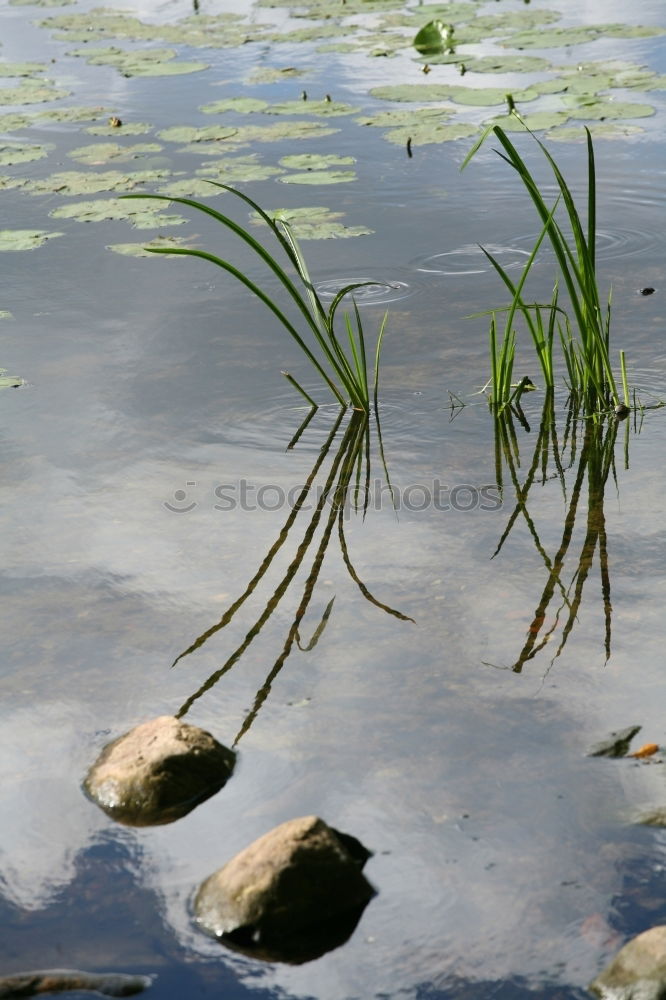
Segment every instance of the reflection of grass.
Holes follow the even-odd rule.
[[[332,611],[334,597],[327,605],[311,639],[303,643],[301,635],[302,623],[311,601],[331,536],[336,526],[344,564],[366,600],[392,616],[408,621],[412,619],[378,600],[361,580],[350,559],[344,528],[345,513],[350,510],[366,512],[369,497],[371,440],[369,419],[365,413],[353,413],[345,426],[321,488],[316,490],[316,481],[342,427],[345,414],[342,410],[330,431],[307,480],[278,536],[244,591],[230,606],[219,621],[199,636],[174,660],[174,665],[203,646],[210,638],[229,624],[265,576],[285,542],[299,514],[313,495],[317,498],[310,520],[288,566],[260,614],[240,644],[220,667],[187,700],[176,715],[181,719],[196,701],[221,680],[241,658],[279,607],[289,587],[304,563],[318,529],[323,525],[319,541],[311,561],[297,608],[281,650],[256,696],[253,707],[243,723],[234,743],[248,730],[270,691],[272,684],[295,645],[303,651],[311,651],[320,639]],[[379,426],[377,422],[380,456],[385,469]],[[298,439],[303,428],[299,428],[291,444]]]
[[[604,613],[604,644],[606,660],[611,656],[611,616],[610,579],[604,509],[604,489],[610,473],[615,480],[614,448],[618,429],[618,421],[586,420],[575,406],[570,406],[561,442],[558,437],[555,421],[553,395],[547,392],[531,462],[523,483],[519,480],[520,458],[518,441],[513,421],[514,409],[509,406],[495,418],[497,477],[501,488],[505,468],[514,488],[516,503],[493,557],[499,554],[518,520],[522,517],[547,571],[547,577],[523,646],[511,669],[520,674],[525,663],[534,658],[559,631],[559,641],[551,661],[560,655],[578,618],[584,587],[598,548],[601,588]],[[529,493],[535,482],[545,483],[553,478],[559,481],[567,505],[560,543],[551,557],[541,542],[536,524],[528,508]],[[575,559],[575,570],[568,583],[562,579],[580,508],[581,497],[586,475],[588,486],[587,512],[583,542]],[[573,485],[567,483],[567,470],[573,470]],[[520,411],[515,414],[523,421],[525,416]],[[545,626],[550,607],[550,625]]]
[[[320,377],[340,403],[368,413],[372,395],[376,398],[380,350],[387,314],[381,324],[376,343],[373,375],[369,375],[366,351],[366,340],[360,313],[354,302],[353,318],[346,312],[344,316],[346,347],[339,341],[335,326],[337,311],[343,299],[356,289],[370,283],[366,282],[347,285],[338,292],[326,309],[313,285],[303,253],[288,223],[279,219],[274,220],[248,196],[226,185],[211,181],[214,186],[231,192],[254,209],[268,227],[298,278],[296,283],[278,260],[243,226],[205,204],[196,200],[155,194],[127,195],[127,198],[149,198],[174,202],[194,208],[218,221],[248,245],[276,276],[304,321],[307,331],[305,337],[268,293],[231,263],[209,252],[190,248],[168,248],[169,253],[201,258],[215,264],[235,277],[270,309],[313,366]],[[283,373],[313,407],[317,404],[290,374]],[[145,247],[152,253],[166,252],[163,248]]]
[[[596,271],[596,175],[592,137],[587,129],[587,198],[585,227],[573,196],[557,164],[544,145],[534,137],[554,174],[560,192],[553,206],[548,207],[532,173],[505,131],[500,126],[490,126],[467,155],[464,166],[471,159],[490,133],[498,138],[505,152],[498,153],[518,174],[541,220],[542,230],[517,285],[491,254],[484,251],[511,295],[510,305],[503,311],[507,314],[501,345],[497,337],[495,312],[491,322],[491,374],[493,382],[493,402],[497,408],[505,407],[511,396],[511,376],[516,340],[514,321],[516,315],[522,316],[531,335],[546,387],[553,389],[553,341],[558,332],[570,387],[588,414],[620,404],[610,361],[610,295],[606,307],[602,309]],[[567,315],[558,304],[557,282],[550,305],[528,304],[522,291],[542,243],[547,237],[554,252],[561,280],[566,290],[575,323],[571,325]],[[564,206],[568,232],[564,230],[556,216],[560,204]]]

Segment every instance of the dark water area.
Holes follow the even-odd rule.
[[[56,38],[40,19],[94,7],[82,2],[61,8],[0,4],[1,61],[39,60],[70,97],[1,113],[85,104],[152,127],[146,135],[90,136],[90,121],[1,124],[0,145],[49,144],[47,157],[0,168],[1,177],[40,179],[69,170],[171,170],[142,189],[192,177],[211,155],[158,134],[169,127],[218,122],[199,107],[238,94],[276,102],[331,95],[360,113],[320,120],[338,132],[304,140],[258,141],[230,153],[276,168],[283,157],[306,151],[355,158],[353,183],[283,184],[279,176],[231,181],[268,209],[325,206],[371,233],[353,238],[302,240],[308,265],[324,300],[348,281],[377,281],[358,295],[359,308],[373,336],[388,308],[379,398],[383,447],[398,510],[391,505],[374,426],[371,431],[371,496],[366,516],[344,512],[348,556],[371,595],[412,622],[369,601],[350,573],[334,530],[300,632],[305,648],[335,598],[315,648],[293,650],[278,673],[272,672],[292,625],[324,523],[291,586],[233,668],[211,682],[272,600],[313,514],[301,511],[286,541],[229,625],[214,631],[224,612],[246,589],[286,523],[294,498],[320,456],[339,412],[265,308],[229,277],[198,260],[122,257],[107,246],[174,234],[228,257],[276,296],[278,283],[214,221],[183,211],[188,223],[138,231],[124,221],[85,222],[48,215],[63,205],[120,193],[42,194],[0,185],[0,229],[63,233],[30,252],[0,252],[0,365],[26,384],[0,391],[2,466],[2,626],[0,796],[0,975],[32,968],[64,967],[155,974],[150,997],[459,1000],[583,1000],[586,985],[628,938],[666,919],[665,831],[635,822],[642,810],[663,807],[666,789],[662,752],[648,760],[589,758],[588,748],[614,730],[641,725],[635,744],[666,742],[663,715],[664,506],[663,501],[664,409],[647,409],[617,426],[606,476],[582,462],[587,422],[567,428],[564,384],[555,391],[555,423],[564,469],[559,475],[551,449],[542,475],[542,391],[522,397],[526,426],[513,422],[513,474],[482,393],[489,369],[487,319],[467,318],[502,302],[503,291],[477,246],[482,242],[517,274],[540,230],[515,178],[488,146],[460,173],[472,139],[414,146],[412,157],[357,115],[412,106],[369,97],[370,87],[424,79],[411,51],[389,58],[317,50],[318,42],[255,41],[229,49],[169,44],[183,60],[204,60],[211,68],[181,76],[131,77],[67,54],[86,43]],[[277,823],[310,813],[361,839],[374,852],[364,871],[378,891],[347,944],[303,966],[261,964],[234,954],[201,934],[190,917],[193,893],[204,878]],[[666,398],[664,330],[664,90],[620,96],[655,106],[639,133],[596,142],[601,290],[613,287],[612,350],[626,349],[630,383],[646,407]],[[83,775],[106,743],[148,718],[180,712],[240,753],[234,778],[218,794],[170,826],[131,830],[113,823],[80,791]],[[665,74],[663,36],[597,41],[537,52],[559,64],[621,59]],[[566,25],[605,22],[660,25],[661,3],[567,3],[557,4]],[[69,153],[94,142],[160,145],[128,162],[81,164]],[[586,190],[584,145],[553,141],[550,147],[578,197]],[[148,24],[173,24],[192,12],[192,4],[131,1],[122,6]],[[290,369],[323,404],[293,448],[287,448],[308,410],[279,373]],[[303,18],[247,5],[248,22],[302,27]],[[301,77],[253,85],[248,74],[267,67],[299,67]],[[554,263],[546,250],[535,269],[535,294],[551,295]],[[344,435],[345,417],[314,480],[321,487]],[[245,223],[248,213],[226,193],[210,203]],[[531,350],[520,346],[516,371],[538,380]],[[552,600],[546,596],[568,524],[569,539]],[[521,73],[475,84],[518,89]],[[284,119],[233,112],[244,127]],[[556,188],[534,154],[531,161],[550,196]],[[469,106],[466,120],[480,125],[492,110]],[[234,10],[200,0],[201,15]],[[481,40],[469,50],[483,56],[498,46]],[[530,10],[513,0],[483,9]],[[449,68],[433,66],[427,82],[443,80]],[[577,476],[582,477],[578,507],[570,511]]]

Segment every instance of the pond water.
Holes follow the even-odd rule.
[[[567,433],[564,382],[554,397],[561,474],[551,452],[542,476],[542,391],[523,396],[525,426],[516,419],[498,468],[494,423],[481,390],[488,378],[487,318],[467,318],[504,301],[500,282],[477,248],[480,242],[517,269],[540,231],[516,178],[487,145],[461,174],[474,131],[503,108],[442,100],[470,137],[434,143],[411,123],[395,138],[361,118],[416,107],[369,92],[398,84],[491,87],[516,94],[554,71],[474,73],[472,59],[505,54],[501,24],[471,30],[475,17],[513,14],[516,32],[542,5],[513,2],[450,5],[461,42],[456,64],[425,63],[393,37],[445,12],[377,0],[294,10],[235,2],[125,0],[122,9],[145,27],[101,26],[91,2],[0,5],[0,67],[29,62],[42,66],[0,81],[0,230],[27,232],[34,249],[2,252],[0,364],[25,384],[0,392],[4,453],[1,515],[3,616],[0,902],[3,974],[30,968],[71,967],[156,974],[151,996],[370,998],[575,998],[625,939],[666,919],[666,842],[663,830],[635,822],[642,809],[664,807],[666,787],[661,754],[647,761],[588,757],[591,745],[630,724],[643,727],[635,743],[666,741],[662,706],[666,535],[662,522],[665,413],[649,408],[617,426],[604,423],[606,471],[591,467],[584,420]],[[344,522],[349,559],[375,598],[405,618],[372,603],[353,580],[334,531],[301,627],[301,643],[276,671],[324,526],[281,601],[270,604],[313,515],[299,512],[282,547],[228,626],[214,630],[228,606],[244,593],[289,517],[289,503],[319,458],[339,411],[266,309],[228,276],[202,261],[124,255],[108,248],[169,235],[228,257],[277,297],[280,287],[222,226],[181,206],[152,203],[186,221],[143,230],[119,218],[82,222],[63,207],[183,182],[182,194],[218,156],[227,158],[217,174],[271,210],[327,207],[342,238],[304,238],[302,245],[324,301],[348,281],[377,281],[357,298],[371,340],[388,308],[379,393],[383,449],[397,503],[391,504],[374,428],[371,443],[371,497],[365,517],[347,510]],[[509,53],[540,56],[564,74],[602,62],[625,85],[637,67],[653,74],[641,88],[616,86],[610,97],[646,108],[614,120],[620,135],[596,139],[601,288],[613,287],[613,346],[626,349],[630,382],[646,407],[666,398],[663,289],[666,62],[660,0],[563,2],[537,29],[615,24],[653,28],[637,35],[608,28],[546,48],[518,40]],[[188,907],[199,882],[254,839],[288,818],[312,813],[358,838],[374,852],[365,872],[378,891],[346,945],[303,966],[263,965],[232,954],[194,928]],[[239,766],[224,790],[173,825],[135,830],[115,824],[85,798],[79,785],[105,743],[147,718],[180,711],[228,745],[238,740]],[[585,144],[545,137],[577,196],[585,194]],[[279,373],[288,368],[323,404],[292,448],[287,448],[308,410]],[[167,47],[193,72],[145,76],[145,52]],[[302,153],[345,158],[323,165],[351,177],[293,179]],[[201,107],[238,97],[303,104],[288,116],[241,104],[210,114]],[[144,54],[143,69],[90,62],[92,46]],[[550,296],[555,263],[545,250],[534,274],[535,294]],[[213,682],[268,604],[273,612],[241,657]],[[549,195],[556,187],[526,136],[517,138]],[[223,193],[210,203],[247,224],[246,207]],[[255,130],[297,120],[320,130],[264,135]],[[569,89],[537,97],[539,111],[563,110]],[[613,119],[589,101],[569,125]],[[214,126],[218,137],[205,143],[168,129]],[[323,484],[345,428],[344,420],[314,480]],[[224,44],[212,44],[224,13],[240,15]],[[539,381],[533,356],[521,345],[517,369]],[[336,598],[315,647],[306,648],[332,599]],[[44,75],[65,94],[34,93]],[[374,38],[348,52],[356,27]],[[86,106],[65,122],[47,112]],[[204,33],[183,40],[198,16]]]

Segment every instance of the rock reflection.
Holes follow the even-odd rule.
[[[311,651],[320,639],[333,609],[334,597],[328,603],[310,640],[304,643],[300,630],[305,614],[310,604],[332,534],[336,527],[344,564],[365,599],[386,613],[404,621],[414,620],[377,599],[360,578],[350,558],[344,530],[345,512],[350,509],[365,517],[370,495],[372,441],[370,417],[355,410],[350,417],[343,409],[334,423],[283,527],[244,591],[228,608],[220,620],[195,639],[174,661],[174,665],[203,645],[230,622],[264,577],[287,538],[301,512],[311,511],[310,519],[288,568],[258,617],[241,643],[218,669],[189,697],[176,714],[177,718],[184,717],[196,701],[220,681],[240,659],[277,609],[296,575],[305,561],[319,527],[323,523],[321,537],[310,563],[310,567],[296,611],[281,650],[255,697],[253,705],[234,740],[233,747],[249,729],[270,692],[273,683],[296,644],[301,651]],[[384,455],[378,413],[375,422],[380,460],[390,489],[390,482]],[[289,445],[293,448],[312,417],[310,412]],[[326,467],[326,459],[330,459],[324,483],[317,487],[317,477]]]

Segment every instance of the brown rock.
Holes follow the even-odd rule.
[[[376,892],[360,871],[370,854],[355,838],[339,833],[314,815],[287,821],[255,841],[202,883],[195,898],[194,907],[197,923],[207,932],[236,950],[269,961],[282,961],[298,964],[316,957],[343,943],[350,936],[368,902]]]
[[[235,754],[215,740],[208,732],[169,716],[161,716],[140,725],[107,745],[89,771],[83,785],[86,794],[111,817],[127,825],[138,826],[165,824],[178,819],[221,788],[232,774],[235,762]]]
[[[666,995],[666,926],[660,925],[642,933],[625,944],[609,965],[589,986],[590,991],[604,1000],[662,1000]]]

